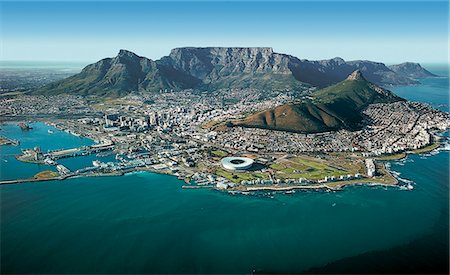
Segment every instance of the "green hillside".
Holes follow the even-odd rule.
[[[398,101],[403,99],[395,95],[391,92],[369,82],[363,77],[360,71],[355,71],[345,80],[339,83],[318,91],[312,94],[312,100],[303,102],[298,104],[288,104],[276,107],[276,108],[254,114],[242,120],[232,121],[230,125],[235,126],[259,128],[306,133],[313,133],[344,129],[357,130],[362,119],[361,111],[370,104],[375,103],[385,103]]]

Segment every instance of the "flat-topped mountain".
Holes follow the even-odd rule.
[[[254,114],[242,120],[232,121],[230,126],[237,126],[277,130],[306,133],[313,133],[330,131],[342,129],[357,130],[362,119],[361,113],[369,104],[378,103],[387,103],[405,100],[390,92],[366,80],[360,70],[356,70],[343,81],[321,90],[316,91],[311,95],[312,99],[298,104],[287,104],[265,111]]]
[[[410,67],[402,66],[397,72],[380,63],[369,61],[345,61],[340,58],[318,61],[301,60],[291,55],[276,53],[271,48],[263,47],[240,48],[208,47],[204,48],[187,47],[173,49],[169,55],[155,61],[135,54],[129,51],[121,50],[116,57],[103,59],[87,66],[78,74],[54,83],[49,84],[33,92],[50,95],[65,93],[100,96],[119,97],[132,92],[157,92],[161,90],[179,90],[186,89],[211,90],[226,88],[251,88],[263,90],[302,90],[306,86],[326,87],[343,80],[352,72],[358,69],[362,71],[368,80],[379,85],[415,84],[417,81],[407,76]]]
[[[184,72],[200,80],[202,84],[199,88],[212,90],[223,88],[250,88],[274,90],[295,89],[300,89],[306,85],[294,77],[289,67],[292,57],[282,54],[274,53],[272,48],[266,47],[233,48],[215,47],[199,48],[187,47],[173,49],[168,57],[164,57],[158,62],[163,63],[176,69]]]

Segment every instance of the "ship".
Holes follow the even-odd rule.
[[[18,123],[18,126],[23,130],[29,130],[33,128],[31,127],[26,123],[22,122],[21,122],[22,123]]]
[[[48,165],[57,165],[57,163],[53,160],[50,158],[46,158],[45,160],[44,158],[44,163]]]

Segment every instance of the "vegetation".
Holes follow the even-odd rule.
[[[392,93],[373,84],[364,79],[361,74],[357,71],[352,74],[353,78],[350,78],[331,86],[315,92],[312,94],[313,100],[306,100],[297,104],[286,104],[267,111],[260,112],[250,116],[242,120],[233,121],[231,125],[296,132],[307,133],[312,133],[329,131],[341,129],[357,130],[362,119],[360,112],[368,105],[374,103],[392,102],[403,100]]]
[[[372,103],[379,103],[399,101],[401,99],[388,91],[376,86],[363,78],[361,75],[359,78],[351,80],[345,80],[329,87],[320,90],[314,93],[314,97],[316,101],[326,104],[348,101],[352,103],[356,109],[361,109]],[[385,94],[380,93],[375,90],[378,88],[384,90]]]
[[[434,143],[428,146],[427,146],[420,149],[414,150],[411,152],[417,154],[428,152],[438,148],[440,145],[439,141]]]
[[[228,155],[228,153],[224,151],[220,150],[213,150],[215,151],[211,151],[211,155],[212,154],[219,157],[226,157],[224,156]]]
[[[311,180],[315,180],[322,179],[328,176],[337,176],[346,175],[352,173],[345,169],[339,168],[333,166],[327,162],[305,157],[296,157],[289,159],[284,159],[277,163],[271,165],[270,168],[276,171],[275,174],[276,177],[282,179],[294,179],[303,178]]]
[[[406,153],[400,153],[396,154],[386,155],[381,157],[377,157],[376,160],[384,161],[397,160],[402,159],[406,157]]]
[[[269,179],[268,175],[260,172],[233,172],[225,170],[220,168],[216,170],[215,174],[219,176],[223,177],[235,183],[239,183],[243,180],[267,179]]]
[[[54,178],[59,176],[59,173],[52,171],[50,171],[46,170],[48,171],[43,171],[38,173],[33,177],[36,179],[47,179]]]

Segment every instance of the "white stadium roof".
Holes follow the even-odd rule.
[[[239,170],[245,170],[251,167],[254,162],[253,159],[244,157],[226,157],[221,160],[222,165],[225,169],[234,171]]]

